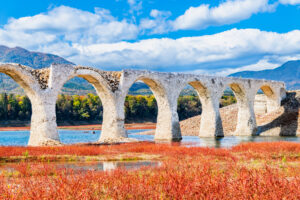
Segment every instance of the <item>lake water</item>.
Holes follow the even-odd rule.
[[[48,163],[46,164],[59,169],[71,169],[78,172],[97,171],[109,171],[117,169],[134,170],[141,169],[139,168],[146,167],[157,167],[161,166],[162,163],[158,161],[99,161],[97,162],[78,162],[74,163],[70,162],[60,163],[52,162],[54,163]],[[0,174],[6,173],[7,172],[11,173],[17,171],[16,164],[17,163],[3,163],[1,164],[0,165]]]
[[[228,148],[244,142],[260,142],[281,141],[285,141],[300,142],[300,137],[287,137],[265,136],[228,136],[221,138],[200,138],[196,136],[183,136],[183,140],[179,144],[187,146],[215,147],[219,148],[223,147]],[[100,138],[101,131],[96,131],[93,135],[92,131],[80,130],[59,130],[59,136],[62,143],[67,144],[95,142]],[[29,131],[0,131],[0,146],[26,146],[28,142],[29,138]],[[139,135],[135,133],[144,131],[148,131],[148,129],[139,129],[137,130],[128,130],[129,136],[130,138],[134,138],[140,141],[154,141],[154,135]]]

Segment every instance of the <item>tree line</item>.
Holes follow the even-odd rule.
[[[103,116],[103,107],[100,99],[97,95],[89,94],[83,96],[75,95],[66,95],[62,94],[58,96],[56,104],[57,121],[101,121]],[[128,95],[125,100],[124,108],[125,114],[126,122],[156,121],[158,110],[156,100],[153,95]],[[21,120],[26,121],[30,120],[32,111],[31,108],[31,104],[29,98],[25,96],[4,93],[0,95],[0,121],[9,120]],[[180,96],[178,99],[178,108],[177,110],[180,120],[186,119],[193,116],[201,114],[201,104],[197,95],[190,95],[188,96]],[[236,102],[234,96],[223,96],[220,102],[220,106],[225,106]]]

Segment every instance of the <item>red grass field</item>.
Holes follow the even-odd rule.
[[[274,143],[250,143],[239,145],[231,149],[220,149],[195,147],[191,148],[173,145],[145,143],[140,143],[104,146],[75,146],[53,147],[0,147],[0,158],[2,163],[14,158],[20,158],[24,160],[13,165],[17,172],[12,173],[5,171],[1,171],[0,182],[0,199],[232,199],[300,199],[300,143],[276,142]],[[137,155],[156,155],[158,159],[162,161],[162,166],[153,168],[147,166],[139,170],[130,170],[120,169],[106,172],[96,171],[81,172],[52,167],[50,162],[55,160],[55,156],[104,156],[108,159],[117,156],[124,158],[133,158]],[[44,158],[37,161],[30,161],[29,157]],[[48,157],[53,158],[48,161]]]

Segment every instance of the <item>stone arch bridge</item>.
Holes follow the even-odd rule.
[[[36,70],[29,67],[18,64],[0,64],[0,72],[8,75],[18,83],[24,90],[26,94],[30,99],[32,106],[32,111],[30,137],[28,145],[35,146],[45,145],[59,140],[57,129],[55,106],[57,98],[64,84],[70,79],[74,77],[81,77],[85,79],[93,85],[102,102],[104,111],[103,116],[102,132],[99,142],[122,141],[128,136],[124,127],[124,106],[125,98],[129,90],[133,83],[139,80],[147,84],[152,91],[157,101],[158,108],[157,125],[155,136],[155,140],[170,141],[178,141],[182,139],[177,111],[177,100],[182,90],[189,84],[197,91],[203,108],[201,125],[198,136],[207,137],[223,136],[223,130],[219,110],[219,101],[224,91],[228,86],[231,87],[237,99],[239,111],[238,114],[238,124],[235,131],[239,135],[252,135],[256,133],[257,128],[254,110],[254,98],[260,88],[267,96],[267,108],[269,111],[277,109],[280,105],[282,100],[286,95],[284,82],[211,76],[177,73],[168,73],[145,71],[129,70],[125,70],[117,72],[108,71],[104,71],[88,67],[59,64],[54,64],[47,68],[40,69]]]

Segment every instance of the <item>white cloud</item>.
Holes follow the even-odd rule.
[[[175,30],[184,29],[203,29],[209,26],[215,26],[234,23],[250,18],[254,14],[261,12],[271,11],[275,8],[276,4],[272,5],[268,4],[268,0],[228,0],[215,7],[211,7],[207,4],[202,4],[197,7],[191,7],[186,10],[184,14],[180,16],[175,20],[173,25]]]
[[[156,9],[152,9],[150,13],[150,16],[153,18],[147,18],[141,19],[139,27],[142,33],[159,34],[168,32],[172,30],[173,29],[172,26],[171,21],[167,20],[171,15],[171,12],[169,11],[161,11]]]
[[[286,4],[295,5],[300,4],[300,0],[280,0],[278,1],[282,4]]]
[[[150,13],[150,16],[154,18],[164,17],[168,17],[172,14],[171,13],[170,11],[161,11],[156,9],[152,9]]]
[[[130,8],[129,12],[133,15],[136,14],[138,15],[141,14],[142,6],[142,0],[127,0],[128,4],[129,4]]]
[[[258,71],[268,69],[273,69],[279,66],[282,62],[275,62],[277,63],[269,62],[271,61],[267,58],[263,58],[256,63],[244,66],[237,68],[230,68],[224,69],[216,73],[217,75],[221,76],[225,76],[242,71]]]
[[[297,57],[300,53],[300,31],[296,30],[283,34],[262,31],[255,29],[233,29],[218,34],[195,37],[185,37],[177,39],[161,38],[163,39],[149,39],[136,42],[120,42],[112,44],[73,45],[80,53],[69,58],[74,62],[82,64],[88,64],[106,69],[111,69],[118,70],[124,68],[139,68],[164,71],[196,71],[205,70],[209,73],[214,72],[221,72],[225,75],[224,68],[228,72],[235,72],[234,68],[238,68],[241,66],[247,66],[241,69],[256,70],[269,68],[281,64],[282,58],[293,57]]]
[[[71,43],[87,44],[91,44],[105,42],[115,42],[125,40],[136,39],[139,30],[137,26],[124,20],[119,21],[111,15],[109,11],[101,8],[96,8],[94,13],[64,6],[60,6],[53,9],[48,12],[29,17],[24,17],[17,19],[10,19],[8,23],[0,30],[0,41],[3,41],[2,44],[12,46],[17,45],[32,49],[39,49],[44,46],[60,43],[73,44]]]
[[[213,7],[209,4],[201,4],[197,7],[191,7],[186,10],[185,13],[179,16],[174,20],[167,19],[170,17],[170,12],[166,11],[161,11],[154,9],[151,11],[150,16],[153,18],[145,18],[140,20],[140,24],[139,26],[142,33],[155,34],[159,34],[166,33],[171,31],[184,30],[197,30],[204,29],[211,26],[220,26],[225,25],[232,24],[248,19],[253,15],[260,13],[268,12],[272,12],[276,11],[278,4],[295,5],[300,4],[300,0],[280,0],[276,1],[264,0],[226,0],[221,2],[218,6]],[[134,2],[136,0],[128,0]]]
[[[89,65],[110,70],[119,70],[125,68],[137,68],[164,71],[199,72],[226,74],[246,69],[250,70],[265,69],[280,64],[288,59],[299,59],[300,51],[300,31],[297,30],[282,34],[273,32],[267,32],[256,29],[234,29],[215,34],[195,37],[184,37],[177,39],[164,38],[158,39],[149,39],[131,42],[123,40],[135,40],[140,30],[146,33],[160,33],[172,29],[172,24],[168,19],[172,13],[153,9],[150,13],[150,18],[142,22],[139,27],[125,20],[119,20],[112,16],[108,10],[98,8],[93,12],[88,12],[64,6],[61,6],[35,16],[12,19],[0,30],[0,40],[3,45],[24,47],[30,50],[47,52],[59,55],[77,64]],[[219,16],[225,15],[223,20],[228,21],[233,20],[239,11],[229,11],[234,1],[227,1],[216,8],[209,8],[210,15]],[[222,6],[224,13],[217,10]],[[225,16],[231,13],[231,18]],[[268,7],[257,6],[263,9]],[[251,7],[249,3],[249,9],[253,11]]]

